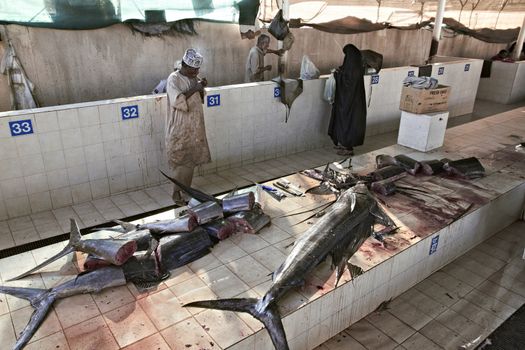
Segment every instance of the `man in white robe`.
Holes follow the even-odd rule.
[[[168,164],[175,178],[187,186],[191,186],[195,166],[211,161],[205,130],[203,107],[204,89],[207,84],[207,80],[198,78],[199,69],[203,61],[203,57],[193,49],[187,49],[184,55],[181,68],[171,73],[167,80],[167,104],[168,102],[166,125],[166,145]],[[177,205],[183,205],[186,201],[178,186],[174,186],[173,199]]]

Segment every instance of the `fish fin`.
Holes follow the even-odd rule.
[[[70,219],[70,239],[68,245],[70,246],[74,246],[80,242],[81,240],[81,235],[80,230],[77,223],[75,219],[71,218]]]
[[[152,274],[146,277],[134,277],[131,281],[135,286],[140,293],[145,292],[154,287],[156,287],[164,280],[165,280],[171,276],[170,271],[165,273],[157,274]]]
[[[394,233],[400,229],[400,227],[396,226],[392,226],[394,227],[387,227],[379,231],[374,231],[372,235],[374,238],[381,242],[383,242],[385,237],[386,236],[394,234]]]
[[[35,309],[29,321],[20,334],[20,336],[13,347],[13,350],[20,350],[27,344],[44,320],[51,307],[56,299],[56,294],[52,293],[48,290],[31,288],[0,286],[0,293],[10,294],[16,297],[28,300]]]
[[[136,230],[137,228],[137,226],[133,224],[123,221],[116,219],[112,220],[119,225],[124,229],[124,233],[130,232]]]
[[[208,194],[201,191],[185,185],[183,184],[179,181],[169,176],[159,169],[162,175],[163,175],[176,185],[183,191],[190,196],[202,202],[211,201],[219,203],[221,203],[221,201],[214,197]]]
[[[289,350],[284,329],[280,315],[276,306],[272,305],[259,311],[257,307],[260,300],[253,298],[239,298],[237,299],[226,299],[197,301],[184,305],[184,307],[197,307],[220,310],[248,313],[264,324],[270,336],[275,349],[280,350]]]
[[[159,240],[156,240],[158,239],[152,237],[150,241],[149,247],[144,255],[145,258],[148,258],[152,253],[156,251],[159,246]]]
[[[381,208],[379,204],[377,204],[372,206],[370,210],[370,214],[375,218],[375,222],[380,224],[386,227],[394,227],[396,226],[394,222],[386,212]]]
[[[122,228],[114,227],[100,227],[98,228],[94,228],[90,230],[94,232],[105,231],[110,231],[120,233],[125,233],[125,232]]]
[[[226,198],[233,197],[236,193],[238,189],[238,186],[235,186],[230,192],[226,194],[223,198]]]
[[[361,267],[354,265],[349,262],[348,261],[347,266],[352,278],[352,281],[357,277],[363,274],[364,273]]]
[[[349,258],[345,256],[343,260],[338,264],[336,271],[336,278],[335,287],[333,288],[337,287],[339,282],[341,278],[344,273],[345,268],[348,263],[347,264],[348,259]]]
[[[20,279],[29,275],[39,270],[43,267],[48,265],[53,262],[69,254],[70,253],[75,251],[74,247],[70,245],[67,245],[64,249],[52,257],[46,260],[40,264],[33,268],[17,276],[7,280],[5,281],[11,281]]]

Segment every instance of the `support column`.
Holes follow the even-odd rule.
[[[522,26],[521,26],[517,41],[516,42],[516,46],[515,44],[513,55],[512,53],[512,58],[517,61],[519,59],[522,49],[525,37],[525,16],[524,14],[523,22]]]
[[[437,12],[435,17],[435,21],[432,40],[429,57],[430,61],[437,53],[441,34],[441,29],[445,10],[446,0],[439,0]]]

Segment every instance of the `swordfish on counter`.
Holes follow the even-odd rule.
[[[364,184],[360,183],[341,194],[337,200],[321,219],[303,234],[296,242],[292,250],[280,267],[273,274],[273,283],[262,299],[248,298],[239,298],[197,301],[184,305],[188,307],[197,307],[248,313],[263,323],[270,335],[274,346],[277,350],[285,350],[289,349],[286,336],[277,306],[278,301],[292,288],[302,285],[306,276],[313,271],[316,266],[331,255],[332,265],[336,270],[336,285],[345,269],[350,267],[348,260],[373,233],[373,224],[378,223],[385,226],[393,227],[394,223],[378,205]]]

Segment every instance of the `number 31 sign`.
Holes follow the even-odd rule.
[[[21,120],[17,121],[13,121],[9,122],[10,132],[11,130],[11,136],[18,136],[22,135],[31,134],[33,133],[32,121],[30,120]]]

